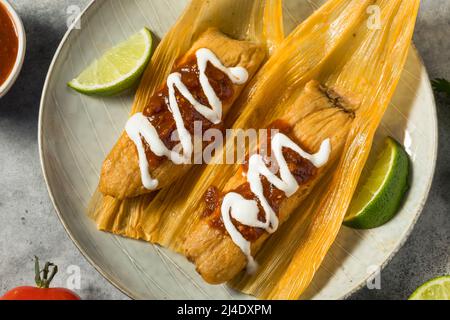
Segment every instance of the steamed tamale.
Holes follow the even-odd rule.
[[[179,59],[173,71],[180,72],[182,81],[197,100],[202,101],[203,105],[208,105],[208,100],[203,91],[198,76],[198,61],[194,58],[199,49],[206,48],[213,52],[225,67],[229,68],[238,66],[245,69],[250,77],[254,75],[264,58],[265,52],[262,46],[252,42],[233,40],[214,29],[210,29],[200,36],[187,53]],[[100,190],[103,194],[108,195],[121,199],[152,192],[143,186],[140,168],[140,161],[136,145],[125,131],[104,162],[100,180]],[[176,121],[171,112],[174,106],[169,106],[169,90],[165,84],[162,89],[156,92],[143,113],[157,128],[159,136],[170,149],[174,149],[175,145],[170,139],[172,134],[177,130]],[[147,143],[146,157],[150,165],[148,169],[152,178],[158,181],[158,185],[153,190],[162,188],[170,184],[185,173],[191,166],[187,164],[177,165],[163,157],[156,157]],[[212,86],[223,104],[221,113],[225,116],[244,87],[244,84],[236,84],[231,82],[225,74],[209,63],[206,73]],[[181,109],[184,125],[192,135],[194,131],[194,121],[202,122],[202,133],[214,125],[198,112],[194,108],[178,91],[177,100],[180,105],[185,107]]]
[[[292,140],[298,143],[306,150],[319,150],[322,141],[329,139],[331,146],[331,152],[327,165],[315,170],[309,161],[294,153],[287,154],[290,149],[283,152],[288,158],[288,164],[299,184],[298,190],[290,197],[285,196],[264,179],[264,192],[272,208],[277,211],[280,224],[287,220],[291,214],[306,197],[312,189],[321,179],[341,153],[354,116],[353,110],[358,106],[358,98],[347,94],[338,93],[336,89],[326,88],[313,80],[305,86],[304,91],[294,103],[285,107],[285,116],[275,121],[275,129],[284,131]],[[210,189],[206,195],[204,205],[200,206],[196,215],[206,215],[205,219],[200,222],[188,237],[184,244],[185,254],[196,266],[198,271],[206,281],[215,284],[226,282],[235,277],[247,264],[247,258],[228,236],[222,222],[221,211],[223,195],[233,191],[243,195],[247,198],[254,198],[245,175],[238,171],[225,185],[220,191],[215,188]],[[239,224],[239,230],[251,244],[252,253],[256,253],[269,235],[260,228],[254,228]]]

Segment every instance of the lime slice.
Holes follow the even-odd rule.
[[[145,28],[124,42],[109,50],[99,59],[95,61],[75,79],[69,82],[68,86],[81,93],[88,94],[106,95],[107,96],[116,94],[126,90],[133,86],[141,76],[150,59],[152,51],[152,37],[151,32]]]
[[[359,184],[344,221],[344,225],[354,228],[361,229],[369,229],[378,227],[386,223],[394,217],[401,205],[404,197],[409,187],[409,174],[410,170],[409,157],[401,145],[392,138],[388,137],[385,142],[383,147],[373,165],[369,165],[370,161],[364,170]]]
[[[450,300],[450,276],[443,276],[431,280],[427,282],[418,288],[409,298],[409,300]]]

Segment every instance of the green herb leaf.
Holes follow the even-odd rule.
[[[444,79],[441,78],[440,80],[439,78],[432,81],[432,85],[435,91],[438,92],[445,93],[449,98],[450,96],[450,83],[448,80]]]

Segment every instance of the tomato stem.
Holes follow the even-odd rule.
[[[40,271],[39,259],[36,255],[35,258],[35,280],[37,287],[42,288],[49,288],[51,282],[58,271],[58,267],[52,263],[50,262],[46,262],[44,268]],[[41,276],[42,273],[42,278]]]

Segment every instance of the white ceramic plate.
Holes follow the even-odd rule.
[[[165,249],[142,242],[125,239],[97,231],[95,225],[85,214],[88,201],[97,184],[102,161],[119,136],[126,121],[133,97],[107,98],[94,98],[81,95],[67,88],[65,84],[87,66],[90,61],[97,57],[106,49],[147,25],[160,39],[176,19],[186,4],[187,0],[106,0],[93,2],[81,16],[81,29],[70,30],[64,38],[50,67],[41,102],[39,133],[41,161],[49,192],[59,216],[67,231],[82,253],[105,277],[131,297],[141,299],[223,299],[248,298],[224,286],[211,286],[204,283],[186,259]],[[310,287],[302,298],[339,299],[345,297],[364,285],[374,267],[383,268],[406,240],[424,205],[429,191],[435,166],[437,147],[437,122],[435,105],[429,79],[416,50],[411,50],[405,71],[394,99],[379,131],[379,137],[385,137],[388,133],[405,144],[412,158],[413,170],[412,188],[406,202],[401,211],[392,221],[380,228],[369,231],[357,231],[343,227],[336,241]],[[323,1],[285,0],[287,31],[305,18]]]

